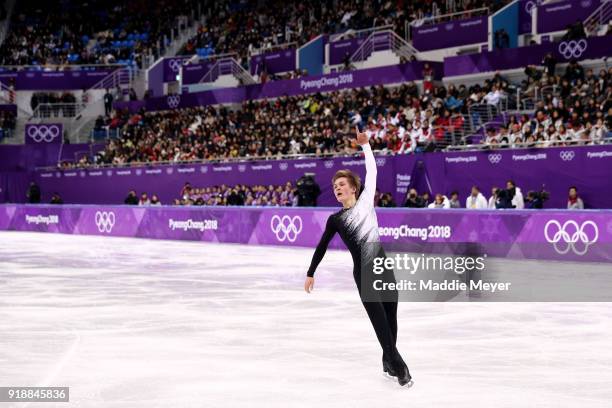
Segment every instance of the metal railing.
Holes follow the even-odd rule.
[[[413,27],[419,27],[425,25],[435,24],[443,22],[448,21],[459,19],[470,18],[489,14],[489,7],[482,7],[480,8],[463,11],[449,13],[440,15],[440,14],[431,16],[420,19],[416,19],[409,24]]]
[[[225,58],[215,62],[211,68],[199,81],[199,83],[211,83],[216,81],[221,75],[232,75],[238,79],[244,85],[253,84],[257,83],[252,76],[239,64],[232,58]]]
[[[603,25],[608,24],[612,19],[612,0],[604,0],[600,6],[588,17],[584,21],[583,25],[585,29],[587,36],[592,36],[597,34],[597,30]]]
[[[253,48],[250,52],[250,56],[254,56],[266,53],[293,48],[298,48],[298,43],[294,41],[292,42],[288,42],[280,44],[275,44],[265,45],[260,48]],[[271,37],[267,37],[264,41],[269,39]]]
[[[350,58],[350,62],[357,63],[363,62],[369,58],[373,52],[387,50],[392,50],[395,54],[408,60],[418,52],[415,48],[391,30],[373,31],[369,36],[353,54]]]
[[[387,25],[381,26],[376,26],[359,30],[354,30],[350,29],[341,33],[331,35],[329,38],[329,43],[351,38],[359,38],[368,37],[372,32],[386,30],[392,30],[394,26],[391,24]]]
[[[39,103],[33,111],[32,118],[40,119],[59,118],[74,118],[83,106],[82,103]]]

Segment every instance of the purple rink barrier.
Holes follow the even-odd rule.
[[[268,73],[271,74],[293,71],[296,69],[296,48],[266,53],[251,57],[250,66],[250,73],[253,75],[261,73],[265,64]]]
[[[63,125],[60,123],[55,124],[51,123],[43,123],[39,124],[25,124],[25,138],[26,144],[61,144],[63,139]]]
[[[294,79],[277,81],[240,87],[227,88],[177,95],[170,95],[158,98],[152,98],[146,101],[146,110],[151,111],[166,110],[180,108],[228,103],[241,103],[247,100],[253,100],[315,93],[320,92],[328,92],[376,85],[397,84],[405,82],[422,80],[423,60],[404,64],[323,75],[305,77]],[[436,79],[440,79],[443,67],[441,63],[429,62],[430,66],[434,69]]]
[[[537,33],[545,33],[566,30],[567,26],[586,19],[601,5],[601,0],[563,0],[547,4],[542,4],[537,7]]]
[[[462,20],[457,20],[443,23],[427,25],[411,28],[412,32],[413,45],[417,50],[422,51],[440,49],[487,42],[488,28],[488,21],[487,17],[478,17]]]
[[[378,168],[377,187],[382,192],[391,192],[399,205],[403,204],[408,188],[416,188],[420,193],[424,192],[449,194],[456,189],[463,204],[473,185],[478,185],[488,199],[492,187],[504,187],[507,179],[513,179],[526,195],[529,190],[539,191],[544,187],[551,197],[545,204],[545,208],[566,208],[568,187],[576,185],[587,208],[612,208],[612,195],[603,193],[601,189],[608,185],[612,171],[612,145],[568,148],[523,149],[388,156],[376,156]],[[277,160],[207,164],[175,165],[140,167],[87,169],[63,171],[34,171],[31,177],[41,186],[44,202],[49,202],[52,192],[59,192],[66,203],[96,204],[121,204],[130,189],[157,195],[163,204],[170,204],[177,198],[184,183],[189,182],[195,187],[205,187],[217,185],[254,184],[277,185],[295,181],[307,172],[313,173],[322,190],[318,205],[337,205],[329,182],[337,170],[348,169],[355,171],[363,178],[365,174],[363,159],[359,156],[328,159]]]
[[[603,58],[611,54],[610,44],[612,37],[608,36],[594,37],[586,39],[550,43],[516,48],[500,49],[481,53],[449,57],[444,59],[444,77],[464,75],[523,67],[527,65],[540,65],[545,55],[551,51],[560,63],[565,63],[574,58],[579,60]]]
[[[329,60],[328,65],[337,65],[342,64],[346,54],[350,56],[356,51],[367,38],[366,36],[362,38],[355,38],[337,41],[329,43]]]
[[[239,208],[217,207],[157,207],[42,205],[0,205],[0,230],[50,232],[70,234],[131,237],[245,244],[314,247],[318,242],[328,218],[337,208],[300,209],[279,207],[273,208],[249,207]],[[497,211],[377,209],[380,236],[383,243],[399,244],[419,252],[457,254],[462,252],[461,244],[476,244],[482,252],[492,256],[519,259],[543,259],[565,261],[612,262],[612,252],[608,250],[612,240],[612,211]],[[345,248],[337,235],[330,244],[330,248]]]
[[[65,71],[22,71],[14,72],[8,71],[0,72],[0,81],[3,85],[10,86],[13,81],[17,91],[36,90],[79,90],[88,89],[92,87],[114,72],[117,68],[106,69]]]

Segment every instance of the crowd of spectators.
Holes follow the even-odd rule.
[[[535,115],[509,116],[508,122],[497,128],[489,127],[486,131],[485,144],[490,147],[504,146],[509,147],[539,147],[594,144],[603,143],[612,129],[612,68],[607,70],[603,69],[596,75],[591,68],[585,71],[576,61],[571,61],[562,76],[556,73],[556,62],[550,54],[543,60],[544,70],[531,66],[525,68],[528,77],[525,94],[535,100]]]
[[[139,65],[143,56],[151,54],[157,43],[177,25],[177,16],[190,13],[197,4],[197,0],[137,0],[126,2],[115,0],[90,0],[86,2],[77,2],[62,0],[52,0],[42,3],[35,0],[20,0],[16,4],[12,15],[10,29],[4,42],[0,48],[0,65],[45,65],[135,63]]]
[[[186,183],[181,190],[180,197],[174,200],[173,205],[200,206],[204,205],[211,206],[298,206],[299,202],[297,189],[290,181],[283,185],[252,185],[238,184],[234,186],[230,186],[224,185],[200,188],[191,186],[191,183]]]
[[[292,207],[300,206],[299,189],[295,184],[288,182],[282,185],[254,185],[238,184],[230,186],[224,184],[206,187],[194,187],[187,181],[179,192],[179,198],[175,198],[169,205],[182,206],[259,206]],[[452,191],[449,196],[439,193],[431,197],[428,191],[418,194],[416,189],[411,188],[406,195],[404,202],[399,206],[410,208],[445,209],[459,209],[463,208],[473,210],[498,209],[542,209],[550,194],[544,190],[538,191],[528,191],[525,196],[520,187],[516,186],[514,180],[508,180],[503,188],[495,186],[491,190],[491,195],[487,199],[477,186],[473,186],[469,194],[462,200],[458,191]],[[123,204],[143,206],[158,206],[163,205],[155,194],[149,196],[145,191],[138,196],[135,190],[131,190],[125,199]],[[383,193],[377,190],[374,199],[374,206],[384,208],[393,208],[398,207],[391,193],[387,192]],[[584,201],[578,194],[577,186],[571,186],[568,191],[567,209],[585,209]],[[53,199],[61,199],[56,192]],[[307,206],[316,206],[315,202]]]
[[[290,2],[275,0],[266,2],[226,1],[217,1],[211,7],[206,24],[199,27],[196,35],[187,41],[181,50],[181,54],[189,55],[197,53],[202,56],[229,53],[236,53],[241,64],[245,67],[252,52],[274,49],[281,49],[285,45],[291,43],[303,44],[321,34],[331,34],[356,31],[374,27],[391,26],[400,36],[404,37],[407,23],[426,21],[430,16],[447,14],[451,12],[457,13],[454,18],[473,17],[468,11],[488,6],[491,13],[509,1],[502,0],[431,1],[427,0],[405,1],[370,1],[336,0]]]
[[[141,112],[134,114],[119,111],[96,126],[120,130],[120,137],[110,140],[105,149],[96,158],[95,163],[120,165],[135,162],[218,160],[232,158],[273,158],[283,155],[313,155],[350,154],[358,151],[350,139],[355,126],[365,129],[375,150],[388,154],[400,154],[436,151],[451,145],[470,143],[466,137],[487,120],[494,118],[502,103],[507,103],[508,97],[515,94],[513,86],[521,87],[523,96],[538,87],[540,99],[535,103],[535,115],[500,117],[501,126],[487,128],[482,142],[489,147],[547,146],[572,143],[589,144],[603,142],[612,126],[612,70],[602,70],[597,77],[589,70],[581,76],[573,73],[581,66],[572,62],[564,75],[543,75],[536,80],[531,76],[522,84],[512,85],[501,74],[496,74],[482,85],[464,86],[425,86],[425,92],[420,92],[415,83],[408,83],[395,88],[376,87],[355,89],[329,93],[282,97],[275,100],[247,101],[238,110],[211,106],[190,108],[161,112]]]
[[[199,107],[160,112],[141,112],[134,114],[117,111],[105,123],[109,129],[122,128],[120,137],[109,141],[104,151],[97,158],[97,163],[122,164],[133,162],[208,160],[243,157],[262,157],[273,158],[280,155],[320,155],[356,152],[356,146],[351,141],[354,126],[365,128],[375,149],[386,153],[405,153],[436,150],[449,144],[462,142],[466,133],[465,120],[469,107],[475,104],[499,103],[499,99],[505,85],[501,80],[493,79],[482,85],[454,87],[432,87],[421,93],[414,82],[390,89],[380,86],[320,94],[286,97],[270,100],[245,102],[239,110],[233,111],[226,107]]]
[[[402,206],[412,208],[449,209],[457,209],[462,208],[475,210],[494,209],[540,209],[544,208],[544,204],[549,198],[549,193],[544,190],[536,191],[531,189],[525,196],[520,187],[519,188],[513,180],[508,180],[505,187],[492,187],[488,200],[476,185],[472,187],[469,195],[462,202],[458,191],[452,191],[449,197],[439,192],[431,199],[429,192],[425,191],[420,196],[415,188],[411,188],[408,192]],[[568,191],[567,209],[584,209],[584,202],[578,194],[578,190],[576,186],[571,186]]]

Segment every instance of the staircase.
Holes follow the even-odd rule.
[[[418,52],[414,47],[399,36],[392,30],[383,30],[374,32],[368,36],[366,40],[361,45],[353,54],[350,59],[351,63],[361,65],[371,57],[374,52],[387,51],[391,51],[398,57],[402,59],[410,60],[411,57],[416,56]]]
[[[215,62],[215,63],[211,68],[202,78],[198,83],[214,83],[220,76],[231,75],[235,77],[241,84],[246,85],[255,84],[256,82],[254,78],[233,58],[225,58]]]
[[[587,36],[595,36],[600,34],[599,31],[602,26],[607,26],[612,18],[612,0],[603,0],[602,4],[586,19],[583,23]],[[607,30],[607,27],[604,28]]]

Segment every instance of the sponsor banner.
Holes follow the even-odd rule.
[[[77,90],[88,89],[92,87],[114,72],[118,68],[103,68],[97,69],[91,68],[91,70],[49,71],[0,71],[0,83],[6,86],[14,85],[16,91],[37,90]]]
[[[426,25],[411,28],[412,32],[413,45],[417,50],[422,51],[440,49],[487,42],[488,26],[488,22],[487,17],[478,17],[462,20],[455,20],[443,23]]]
[[[416,252],[461,254],[471,250],[497,257],[520,259],[541,259],[590,262],[612,262],[612,254],[608,248],[612,241],[612,211],[544,211],[516,210],[496,211],[392,209],[377,209],[380,240],[391,248],[396,244]],[[146,238],[188,240],[264,245],[315,247],[325,227],[326,220],[337,208],[269,208],[159,207],[100,206],[0,205],[0,227],[4,230],[52,232],[108,236],[128,236]],[[345,248],[337,235],[330,244],[330,248]]]
[[[562,1],[548,2],[537,6],[537,33],[544,33],[565,30],[572,24],[584,20],[592,14],[601,4],[601,0],[560,0]]]
[[[288,49],[284,50],[262,54],[251,57],[250,69],[251,75],[260,74],[264,69],[270,74],[274,74],[296,70],[296,49]]]
[[[224,103],[241,103],[246,100],[253,100],[285,96],[292,96],[320,92],[329,92],[345,89],[388,84],[396,84],[411,81],[421,80],[424,61],[416,61],[403,64],[352,71],[310,76],[300,78],[268,82],[264,84],[256,84],[240,87],[226,88],[190,93],[151,98],[146,101],[146,109],[150,111],[210,105]],[[429,62],[430,66],[434,69],[436,79],[440,79],[443,69],[442,63],[436,62]],[[130,104],[122,104],[120,108],[132,108]]]
[[[528,65],[540,65],[545,55],[550,51],[560,63],[568,62],[572,59],[580,60],[589,59],[595,59],[610,56],[609,37],[591,37],[587,39],[564,41],[557,43],[550,43],[516,48],[498,49],[487,52],[449,57],[444,59],[444,76],[455,76],[518,68]]]

